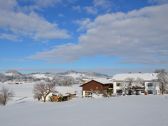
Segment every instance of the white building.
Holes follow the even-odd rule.
[[[140,86],[143,86],[144,90],[140,92],[138,93],[142,94],[140,93],[144,94],[144,91],[148,94],[160,94],[159,82],[156,80],[158,80],[157,75],[157,73],[127,73],[123,74],[118,74],[114,75],[112,79],[113,83],[113,93],[116,94],[123,94],[125,87],[129,86],[128,85],[128,81],[126,80],[131,79],[132,81],[132,86],[133,86],[137,85],[137,81],[136,81],[138,78],[142,80],[143,80],[143,84]]]

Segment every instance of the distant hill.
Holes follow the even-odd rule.
[[[9,70],[5,72],[5,76],[22,76],[22,73],[21,73],[16,70]]]
[[[33,82],[43,80],[52,80],[56,78],[63,79],[67,78],[68,80],[68,77],[72,78],[77,83],[83,82],[87,80],[95,79],[100,78],[108,78],[109,76],[104,74],[93,72],[81,72],[73,71],[73,70],[60,73],[54,73],[46,72],[42,73],[44,72],[39,72],[27,74],[23,74],[19,72],[16,70],[9,70],[3,74],[0,75],[0,81],[3,82],[13,81],[16,82],[20,81],[21,82]]]
[[[62,73],[58,73],[58,74],[66,76],[70,76],[75,78],[82,77],[106,77],[104,78],[109,77],[108,75],[94,72],[79,72],[71,70],[71,71],[64,72]]]

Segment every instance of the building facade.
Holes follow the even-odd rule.
[[[112,79],[113,83],[113,92],[115,95],[132,94],[160,94],[159,81],[158,83],[157,73],[128,73],[124,74],[118,74],[114,75]]]
[[[95,80],[92,80],[88,82],[83,84],[82,86],[81,84],[82,90],[82,96],[85,97],[93,97],[93,95],[98,94],[96,95],[103,94],[110,95],[110,92],[112,96],[113,91],[112,93],[113,89],[113,84],[111,83],[102,83]]]

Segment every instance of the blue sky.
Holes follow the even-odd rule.
[[[168,20],[168,0],[0,0],[0,71],[5,71],[11,69],[16,69],[22,72],[43,72],[48,71],[57,72],[69,70],[86,71],[93,71],[103,73],[111,74],[123,72],[151,72],[156,69],[163,68],[167,69],[168,65],[168,42],[167,44],[168,36],[168,28],[167,24]]]

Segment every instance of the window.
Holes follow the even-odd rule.
[[[153,90],[148,90],[148,94],[153,94]]]
[[[116,91],[117,95],[122,95],[122,90],[118,90]]]
[[[141,93],[145,93],[145,91],[143,90],[141,90]]]
[[[121,87],[121,83],[117,83],[118,88],[120,85]]]
[[[153,83],[148,83],[148,87],[152,87],[153,85]]]

